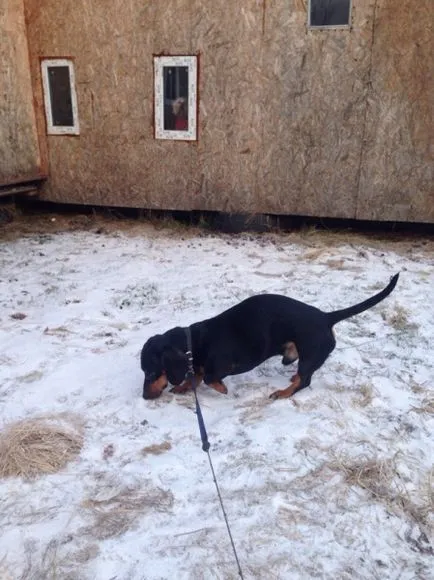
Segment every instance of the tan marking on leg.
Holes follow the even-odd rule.
[[[284,344],[284,352],[283,354],[284,358],[295,361],[299,358],[298,351],[296,346],[295,343],[291,341]]]
[[[291,397],[294,393],[300,386],[301,380],[300,376],[297,374],[292,377],[290,386],[283,390],[279,390],[274,392],[269,397],[274,400],[278,399],[287,398]]]
[[[208,386],[212,388],[222,394],[227,394],[228,392],[227,388],[224,384],[223,382],[213,382],[215,383],[210,383]]]
[[[191,383],[190,383],[186,381],[185,382],[179,385],[174,386],[170,391],[171,393],[178,394],[184,394],[189,390],[191,389]]]

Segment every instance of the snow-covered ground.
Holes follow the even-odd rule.
[[[238,575],[208,463],[201,447],[192,394],[174,395],[166,391],[159,400],[143,401],[139,356],[142,345],[153,334],[210,317],[253,293],[270,292],[285,294],[327,310],[347,307],[376,293],[397,270],[402,274],[394,293],[378,306],[336,326],[337,348],[312,380],[312,386],[290,399],[272,402],[267,396],[274,390],[286,387],[295,368],[284,368],[276,357],[248,374],[227,378],[228,395],[222,395],[202,385],[198,391],[211,444],[212,457],[245,579],[433,579],[433,500],[434,242],[371,240],[359,236],[316,234],[222,236],[179,228],[158,229],[148,224],[120,228],[24,235],[0,242],[0,427],[15,420],[51,413],[74,412],[85,420],[85,444],[79,457],[60,472],[28,482],[13,478],[0,481],[0,579],[138,580],[235,579]]]

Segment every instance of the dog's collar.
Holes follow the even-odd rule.
[[[187,375],[185,376],[190,376],[194,375],[193,360],[192,345],[192,341],[191,328],[186,326],[185,330],[187,345],[187,350],[185,354],[186,354],[188,365]]]

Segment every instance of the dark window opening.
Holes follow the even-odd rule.
[[[189,96],[188,89],[188,67],[184,66],[175,66],[171,67],[163,66],[164,106],[164,130],[188,131],[188,100]]]
[[[50,96],[52,119],[53,126],[62,127],[73,127],[74,125],[71,89],[70,72],[68,66],[48,66],[48,79]]]
[[[350,23],[350,0],[310,0],[310,26],[348,26]]]

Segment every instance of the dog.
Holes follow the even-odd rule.
[[[241,374],[251,370],[272,356],[282,355],[282,365],[288,365],[298,361],[298,369],[287,388],[273,392],[269,398],[276,399],[287,398],[310,385],[313,373],[321,367],[334,349],[336,344],[332,326],[371,308],[386,298],[394,290],[399,277],[397,273],[382,291],[360,303],[344,309],[331,312],[324,312],[314,307],[286,296],[271,294],[254,295],[214,317],[191,325],[189,329],[177,327],[150,338],[144,345],[141,352],[141,368],[145,375],[143,390],[143,399],[157,399],[169,383],[174,386],[171,392],[182,393],[191,388],[191,380],[186,380],[189,364],[189,351],[191,350],[195,384],[198,385],[201,381],[221,393],[228,393],[223,381],[226,376]]]

